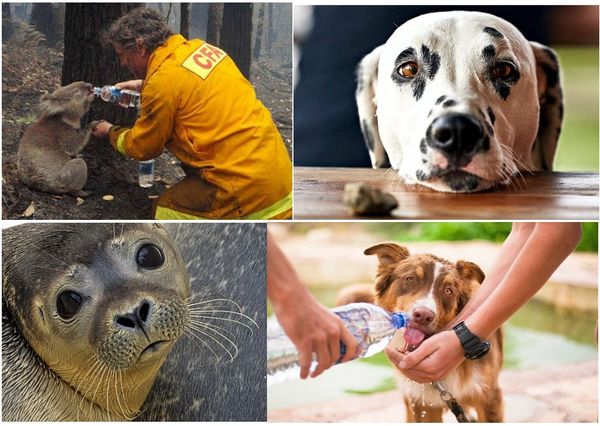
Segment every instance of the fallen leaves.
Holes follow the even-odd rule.
[[[114,196],[109,194],[107,195],[105,195],[101,198],[105,201],[112,201],[114,200]]]
[[[35,202],[34,204],[33,200],[23,213],[22,216],[26,217],[30,217],[34,214],[35,210]]]

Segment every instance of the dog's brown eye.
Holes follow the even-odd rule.
[[[448,287],[447,286],[444,290],[444,293],[448,295],[452,294],[452,289]]]
[[[416,280],[415,279],[414,277],[410,276],[406,278],[406,281],[410,284],[414,284]]]
[[[411,62],[406,62],[400,65],[397,70],[400,75],[405,78],[410,79],[415,78],[418,72],[419,67],[417,63],[413,61],[409,61]]]
[[[492,68],[492,74],[495,79],[506,79],[510,77],[514,72],[514,66],[511,64],[507,62],[501,62],[497,64]]]

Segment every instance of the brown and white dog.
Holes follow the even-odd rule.
[[[377,255],[379,262],[371,301],[389,311],[401,311],[410,314],[411,320],[403,335],[405,347],[410,350],[417,348],[426,338],[445,329],[465,306],[484,279],[484,273],[476,264],[461,260],[453,263],[430,254],[410,255],[408,249],[393,243],[380,243],[365,250],[365,255]],[[474,361],[466,360],[440,382],[445,389],[452,394],[468,415],[470,409],[476,410],[478,422],[501,422],[503,418],[502,394],[498,384],[498,377],[502,364],[502,334],[499,329],[489,340],[492,346],[490,352],[482,358]],[[407,422],[441,422],[445,404],[431,384],[422,385],[413,382],[397,370],[397,383],[404,396],[407,412]],[[354,287],[341,293],[338,302],[348,303],[354,301],[352,297],[366,302],[364,289]],[[398,348],[399,342],[394,339],[391,344]]]

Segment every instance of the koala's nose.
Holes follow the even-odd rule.
[[[415,309],[412,314],[413,321],[417,324],[427,326],[432,323],[435,318],[435,314],[429,309],[422,307]]]
[[[481,145],[483,137],[483,129],[479,122],[472,116],[467,114],[457,114],[456,113],[442,115],[434,120],[427,131],[427,139],[428,143],[431,147],[442,151],[448,155],[460,159],[462,155],[472,152]]]
[[[130,312],[119,314],[115,316],[115,323],[123,328],[133,332],[141,332],[145,334],[147,329],[151,314],[151,305],[149,301],[144,300]]]

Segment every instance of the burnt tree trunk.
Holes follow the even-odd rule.
[[[49,46],[53,44],[51,40],[53,36],[54,6],[50,3],[33,3],[30,20],[30,24],[45,36]]]
[[[102,46],[100,40],[101,32],[121,16],[142,4],[97,3],[66,3],[65,14],[64,56],[62,75],[62,84],[66,85],[72,82],[82,80],[99,87],[109,84],[114,84],[135,78],[129,71],[121,65],[112,45]],[[93,191],[106,191],[105,184],[110,181],[126,179],[129,172],[122,156],[106,141],[92,140],[82,152],[88,167],[88,188]],[[87,115],[82,120],[84,124],[94,120],[104,119],[114,124],[132,126],[138,113],[132,108],[127,109],[96,99]]]
[[[180,3],[180,34],[187,39],[189,39],[190,23],[190,3]]]
[[[242,73],[248,79],[250,74],[252,42],[252,14],[253,4],[245,3],[241,4],[225,3],[223,11],[223,22],[221,30],[220,47],[224,50],[231,56]]]
[[[10,3],[2,3],[2,41],[3,43],[12,37],[14,33],[14,28],[11,14]]]
[[[216,45],[220,45],[220,36],[223,18],[224,3],[210,3],[208,11],[207,28],[206,41],[211,44]]]
[[[257,14],[257,26],[254,45],[253,50],[253,58],[255,62],[259,59],[263,35],[264,22],[265,14],[265,4],[257,4],[258,9]]]
[[[66,85],[72,82],[82,80],[101,87],[108,84],[113,84],[134,78],[130,71],[120,65],[119,60],[112,46],[102,46],[100,39],[102,31],[118,18],[141,4],[97,3],[66,3],[65,14],[64,56],[62,74],[62,84]],[[136,113],[99,100],[95,100],[86,121],[102,118],[110,122],[125,125],[130,125],[135,121]]]
[[[274,33],[273,12],[274,14],[273,3],[268,3],[268,15],[266,35],[266,50],[268,55],[271,55],[271,51],[273,46]]]

